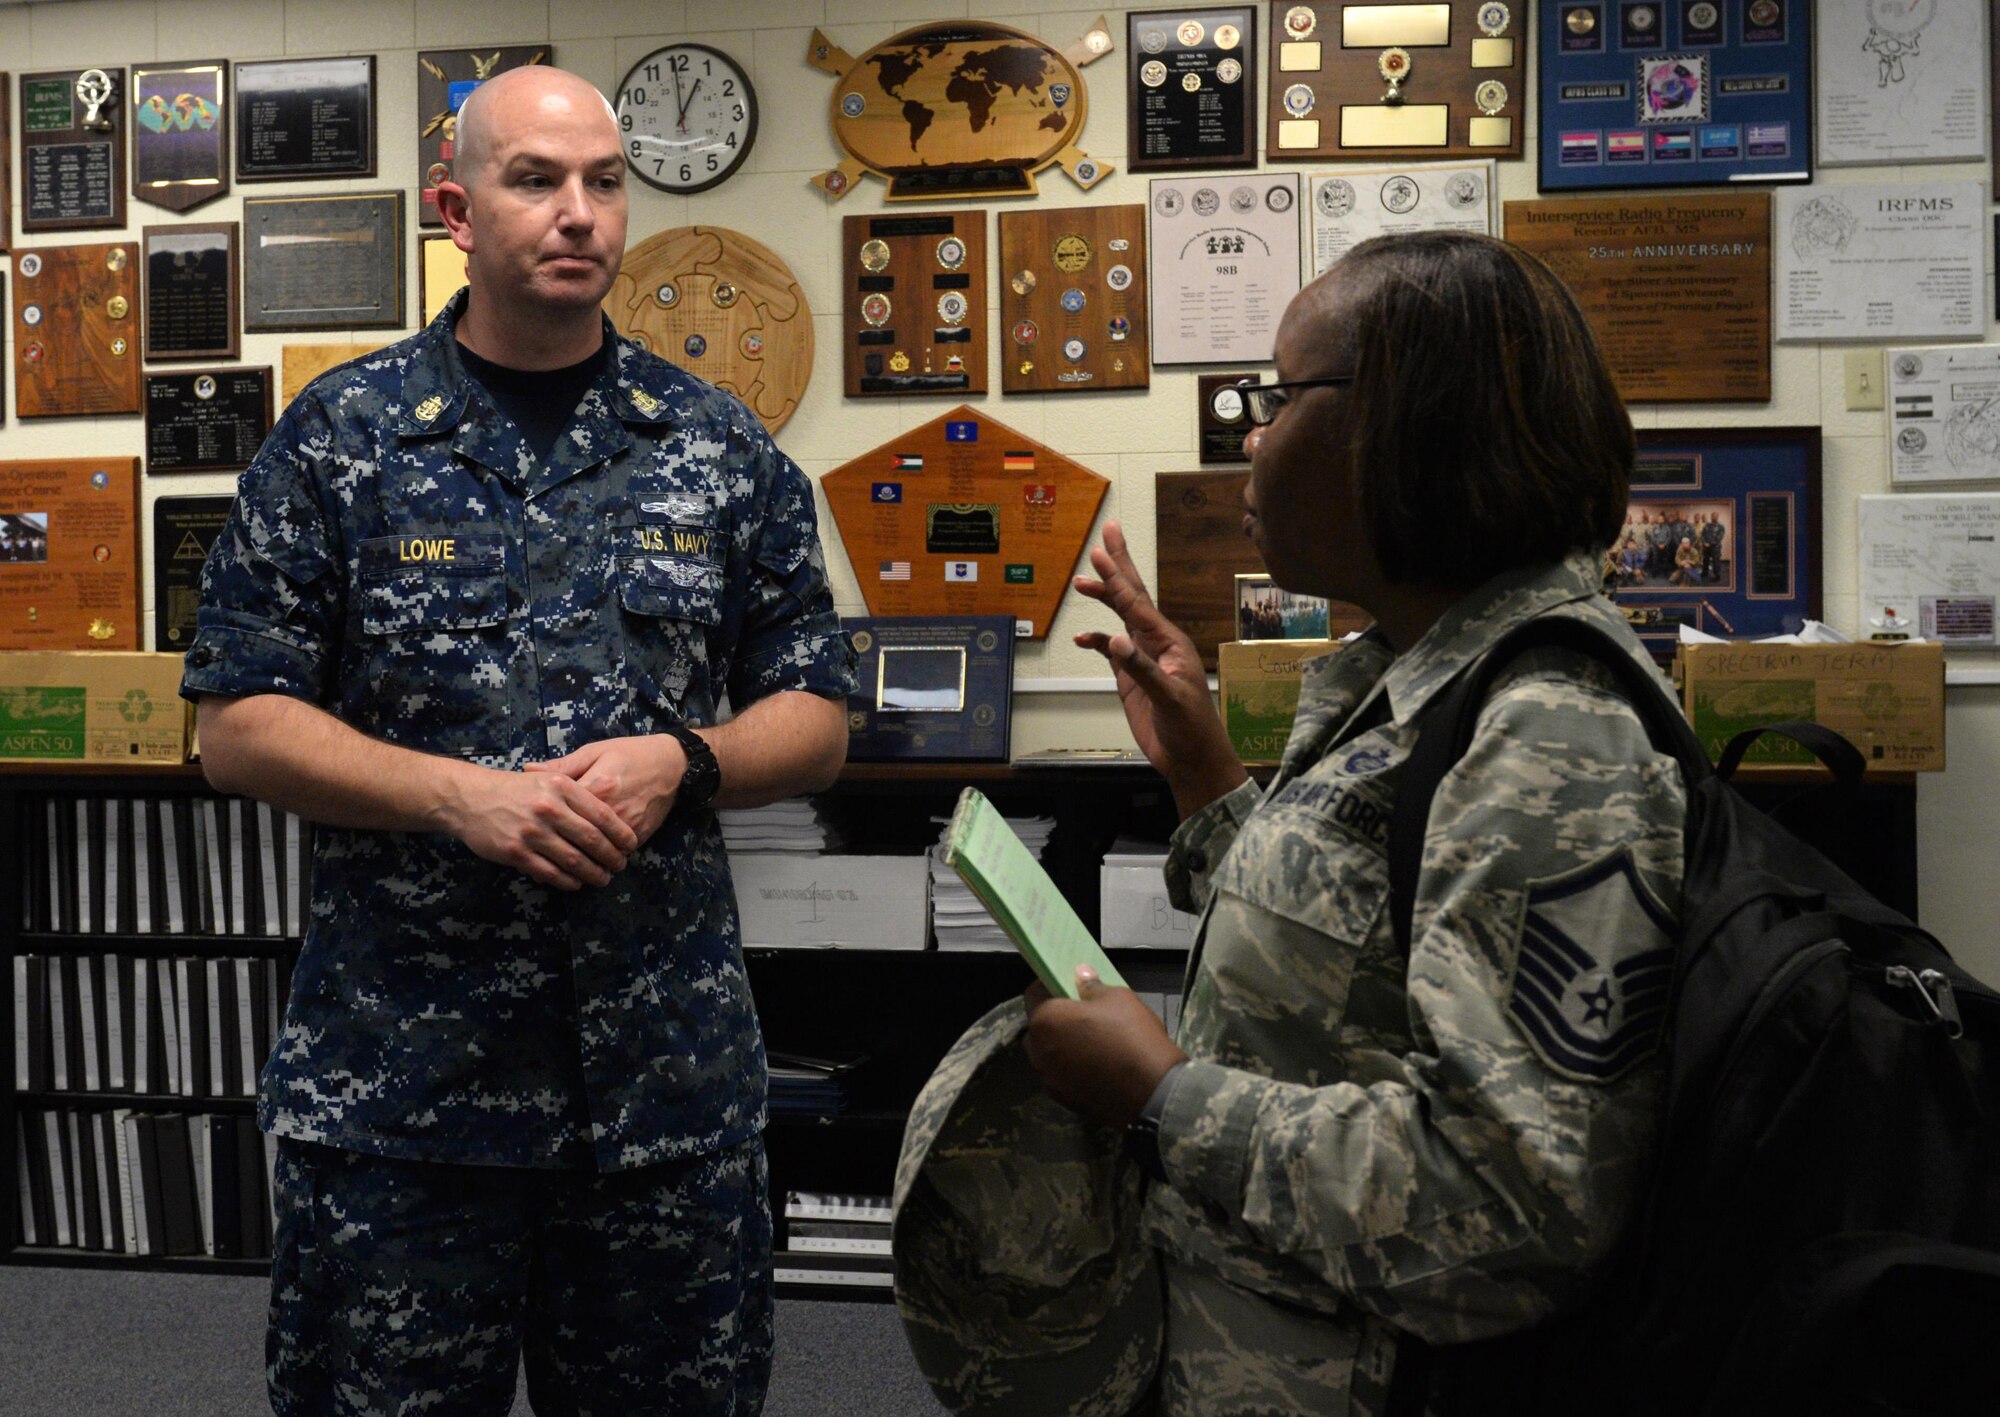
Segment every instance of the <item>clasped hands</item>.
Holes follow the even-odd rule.
[[[671,811],[688,764],[684,749],[670,734],[602,739],[555,760],[527,763],[522,773],[480,770],[476,796],[467,795],[454,832],[476,855],[520,871],[539,884],[566,891],[603,886],[658,829]]]

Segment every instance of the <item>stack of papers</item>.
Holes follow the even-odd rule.
[[[1145,867],[1164,871],[1170,850],[1169,844],[1121,835],[1112,842],[1103,859],[1103,865],[1111,867]]]
[[[719,809],[717,815],[728,852],[785,852],[822,855],[840,845],[810,798],[796,798],[748,809]]]
[[[837,1117],[844,1113],[850,1104],[854,1075],[870,1060],[865,1053],[835,1060],[773,1050],[768,1052],[769,1080],[768,1109],[773,1116]]]
[[[946,830],[929,853],[933,929],[939,950],[978,951],[1013,951],[1014,942],[946,858]],[[1053,816],[1004,819],[1034,860],[1038,861],[1054,827]]]

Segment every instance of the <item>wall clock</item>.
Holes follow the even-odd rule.
[[[685,42],[656,49],[633,66],[618,89],[616,107],[627,164],[642,181],[662,190],[683,194],[699,192],[720,184],[742,165],[753,144],[758,126],[758,102],[748,77],[730,56],[708,46]]]

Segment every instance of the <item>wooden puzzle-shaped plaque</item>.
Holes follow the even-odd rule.
[[[773,251],[744,234],[722,227],[692,226],[661,231],[629,251],[603,307],[617,328],[636,343],[739,398],[774,434],[798,408],[810,379],[814,349],[813,319],[802,288],[783,260]]]
[[[17,412],[23,418],[139,413],[141,409],[139,275],[136,243],[17,249],[14,259],[14,357]]]
[[[1527,0],[1452,0],[1448,3],[1296,3],[1274,0],[1270,17],[1272,60],[1269,73],[1268,154],[1272,162],[1295,158],[1430,157],[1519,157],[1523,150],[1528,11]]]
[[[1000,216],[1003,391],[1007,394],[1073,392],[1148,388],[1150,380],[1145,206],[1134,205],[1005,212]]]
[[[844,368],[846,395],[856,397],[983,393],[987,390],[987,354],[990,308],[987,279],[985,211],[851,216],[843,220]]]
[[[1044,639],[1090,533],[1109,480],[968,406],[960,406],[825,475],[823,489],[870,614],[877,616],[944,615],[1012,615],[1020,638]]]

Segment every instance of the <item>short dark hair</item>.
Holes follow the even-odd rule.
[[[1356,376],[1347,400],[1347,471],[1383,573],[1391,583],[1414,582],[1468,589],[1502,571],[1560,559],[1573,550],[1600,551],[1622,528],[1637,449],[1630,419],[1589,326],[1571,293],[1540,259],[1503,241],[1466,233],[1436,231],[1372,239],[1357,246],[1340,262],[1339,296],[1328,309]]]

